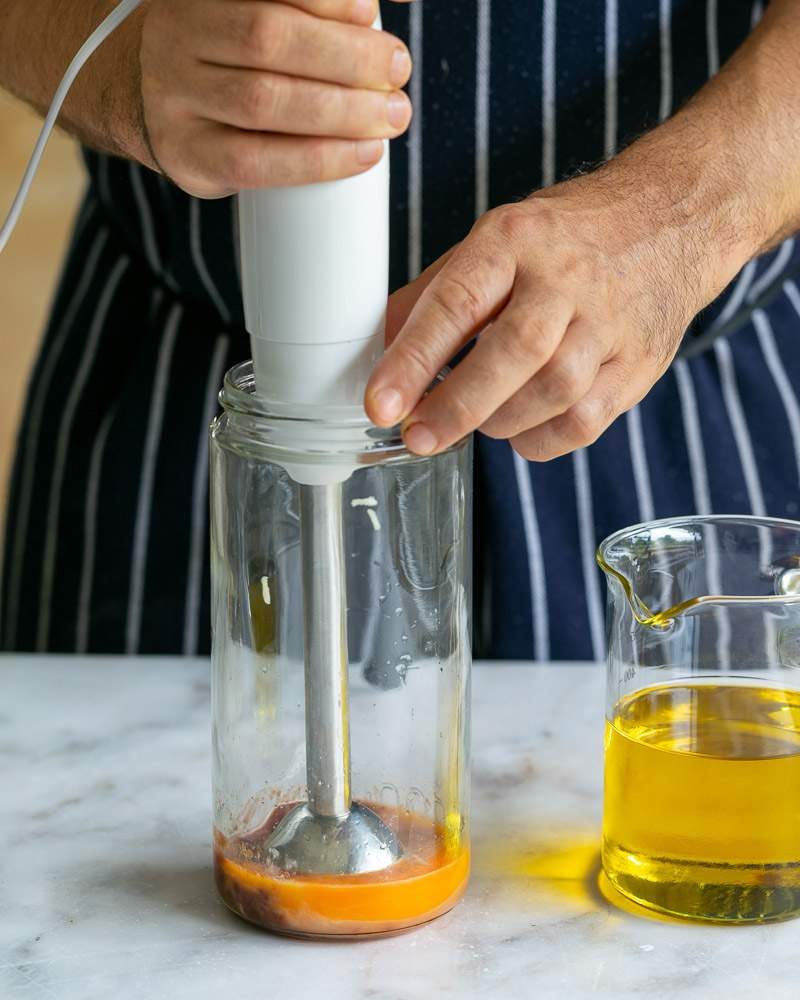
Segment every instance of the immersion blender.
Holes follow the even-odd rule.
[[[362,399],[368,378],[383,350],[386,302],[388,293],[389,161],[387,142],[382,160],[366,172],[351,178],[307,186],[264,189],[239,194],[241,268],[246,326],[250,335],[257,394],[285,415],[324,421],[331,408],[352,407],[363,416]],[[286,464],[287,473],[299,484],[302,585],[304,608],[304,656],[307,801],[294,807],[270,834],[263,848],[266,859],[285,871],[315,874],[358,874],[386,869],[403,854],[393,832],[372,809],[352,801],[348,712],[348,656],[346,626],[346,583],[342,515],[342,486],[354,470],[333,460],[312,465]]]

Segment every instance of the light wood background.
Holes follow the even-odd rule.
[[[15,445],[19,416],[32,362],[37,349],[58,276],[69,230],[85,183],[76,145],[62,133],[53,134],[19,224],[0,260],[0,442],[0,526],[3,522],[10,468]],[[24,105],[0,91],[0,219],[4,219],[39,131],[40,119]]]

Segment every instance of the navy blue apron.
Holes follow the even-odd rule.
[[[28,394],[8,506],[0,631],[3,649],[145,653],[206,653],[209,648],[209,611],[206,432],[224,370],[249,354],[242,320],[233,201],[199,202],[143,167],[86,151],[90,184]],[[547,464],[525,463],[506,444],[478,436],[476,452],[475,584],[475,653],[486,658],[602,659],[605,589],[593,556],[598,540],[621,526],[656,517],[711,511],[797,516],[800,499],[800,295],[800,249],[792,239],[749,265],[688,330],[682,356],[639,406],[616,421],[595,445]],[[553,0],[426,2],[411,5],[383,3],[385,26],[408,41],[417,67],[410,89],[417,110],[411,132],[392,146],[392,287],[400,287],[467,233],[478,214],[597,163],[669,115],[700,88],[751,31],[763,9],[751,0]]]

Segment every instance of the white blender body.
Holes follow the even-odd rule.
[[[363,174],[341,180],[311,185],[242,192],[239,196],[239,215],[242,281],[246,325],[250,335],[257,390],[268,401],[295,405],[314,417],[324,406],[361,406],[367,379],[383,351],[389,263],[389,164],[388,145],[380,162]]]
[[[240,258],[245,321],[250,338],[257,394],[282,415],[306,419],[286,422],[285,446],[307,448],[336,408],[338,416],[365,420],[363,396],[367,381],[383,351],[389,275],[389,207],[390,185],[389,144],[386,140],[382,160],[365,172],[345,179],[302,186],[278,187],[242,192],[238,195]],[[296,482],[311,485],[340,483],[348,479],[355,467],[329,460],[317,464],[286,461],[285,469]],[[324,431],[335,446],[334,430]],[[372,26],[380,29],[380,17]]]
[[[268,401],[295,405],[323,418],[325,406],[363,406],[363,394],[369,375],[383,351],[389,267],[389,149],[385,141],[383,158],[366,172],[345,179],[303,186],[283,187],[244,192],[239,194],[239,217],[242,285],[246,326],[250,335],[257,392]],[[382,27],[379,14],[372,28]]]

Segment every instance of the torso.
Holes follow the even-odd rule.
[[[3,648],[103,652],[205,652],[209,644],[206,430],[224,368],[247,356],[238,277],[233,201],[198,202],[142,167],[87,152],[92,182],[29,395],[12,486],[0,620]],[[723,328],[729,333],[694,359],[677,363],[640,405],[612,426],[594,446],[545,465],[525,464],[505,443],[476,438],[476,651],[482,656],[567,659],[603,657],[602,579],[594,563],[594,546],[608,532],[647,518],[706,511],[797,516],[800,485],[800,408],[792,387],[800,384],[800,293],[791,278],[800,264],[798,246],[791,241],[753,264],[694,322],[689,339]],[[382,3],[385,26],[408,41],[416,60],[414,125],[408,136],[392,144],[392,287],[400,286],[467,233],[479,213],[597,162],[680,106],[746,37],[761,8],[750,0],[569,0],[427,3]]]

